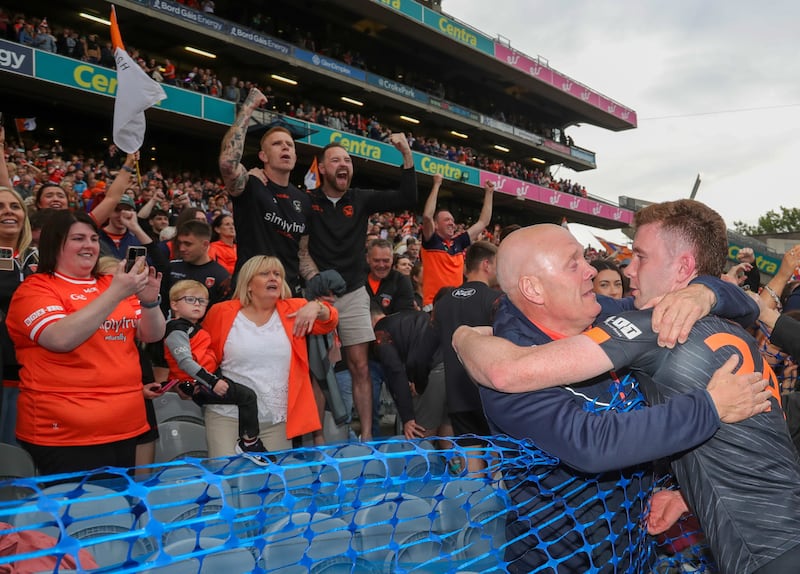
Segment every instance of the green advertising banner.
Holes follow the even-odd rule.
[[[116,74],[114,70],[41,51],[35,50],[36,78],[56,83],[70,87],[111,97],[116,96],[117,82]],[[231,102],[162,84],[167,97],[158,104],[159,108],[198,118],[208,119],[213,121],[230,125],[235,117],[235,107]]]
[[[316,146],[323,147],[331,143],[338,143],[352,155],[367,159],[389,164],[402,164],[401,154],[391,145],[364,137],[358,136],[350,133],[333,130],[316,124],[309,124],[310,128],[317,131],[307,138],[308,142]]]
[[[211,97],[203,97],[203,117],[208,120],[213,121],[227,125],[232,125],[236,115],[236,108],[234,103],[223,99]]]
[[[468,26],[447,17],[438,12],[423,7],[423,20],[426,25],[455,40],[487,54],[494,58],[495,53],[493,40]]]
[[[407,16],[421,23],[423,22],[423,6],[412,0],[373,0],[374,2],[387,8],[390,8]]]
[[[316,146],[323,147],[331,143],[339,143],[352,155],[392,165],[400,165],[402,161],[402,156],[392,145],[345,132],[336,131],[316,124],[307,124],[310,129],[317,132],[302,140]],[[415,168],[419,172],[431,175],[438,173],[447,179],[464,182],[476,186],[480,186],[480,174],[478,169],[416,152],[412,152]]]

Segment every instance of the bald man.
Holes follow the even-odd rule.
[[[704,443],[718,430],[721,421],[740,420],[737,415],[731,418],[718,393],[731,383],[732,362],[715,374],[708,388],[685,394],[657,407],[647,407],[636,381],[622,372],[609,373],[584,383],[512,395],[481,387],[481,397],[492,432],[532,441],[538,448],[560,460],[559,464],[504,470],[504,479],[516,507],[515,519],[508,522],[506,557],[509,572],[528,572],[548,564],[557,572],[617,572],[646,567],[645,534],[638,520],[645,510],[652,483],[650,462]],[[564,337],[579,334],[591,325],[601,310],[591,286],[595,271],[583,257],[583,248],[568,231],[557,225],[539,225],[517,230],[501,243],[497,257],[497,280],[508,298],[500,305],[494,327],[495,334],[526,348]],[[736,382],[751,388],[761,377],[743,374]],[[705,296],[705,287],[690,288]],[[549,385],[548,381],[536,381],[540,387]],[[573,363],[560,363],[568,371]]]

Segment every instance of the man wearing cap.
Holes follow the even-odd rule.
[[[129,195],[123,194],[105,226],[99,231],[99,238],[102,254],[112,256],[118,259],[124,259],[128,246],[140,246],[145,244],[133,231],[137,228],[141,229],[136,221],[134,200]],[[133,216],[125,215],[127,213],[133,214]]]

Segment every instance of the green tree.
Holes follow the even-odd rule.
[[[759,217],[757,225],[750,225],[740,221],[734,221],[734,230],[739,233],[750,236],[777,233],[797,232],[800,231],[800,208],[787,208],[781,205],[780,210],[780,214],[772,210]]]

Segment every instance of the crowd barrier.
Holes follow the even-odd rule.
[[[458,447],[437,450],[434,440],[410,441],[396,439],[367,443],[347,443],[274,453],[274,461],[263,468],[243,457],[212,459],[191,458],[145,467],[147,475],[133,475],[127,469],[107,468],[83,474],[43,476],[0,482],[0,521],[6,529],[0,532],[0,572],[9,565],[41,564],[41,572],[145,572],[153,574],[201,573],[325,573],[497,572],[505,570],[506,519],[526,503],[514,502],[500,469],[522,472],[535,478],[546,476],[558,461],[522,442],[496,436],[484,449]],[[565,496],[550,492],[548,506],[566,516],[579,515],[592,505],[603,505],[611,492],[600,491],[591,479],[564,485]],[[653,572],[712,572],[711,565],[701,560],[688,571],[680,553],[686,547],[666,541],[676,556],[660,555]],[[643,557],[634,561],[638,565],[658,550],[651,538],[641,537],[625,547],[622,554]],[[582,553],[609,542],[587,533],[603,530],[603,524],[575,525],[584,542]],[[465,457],[483,457],[490,465],[485,477],[466,472]],[[572,508],[569,501],[577,490],[585,490],[580,503]],[[536,572],[555,572],[555,559]],[[609,513],[599,512],[596,521],[607,521]],[[552,542],[541,537],[538,546],[544,549]],[[698,555],[696,542],[683,535],[694,546],[692,556]]]

